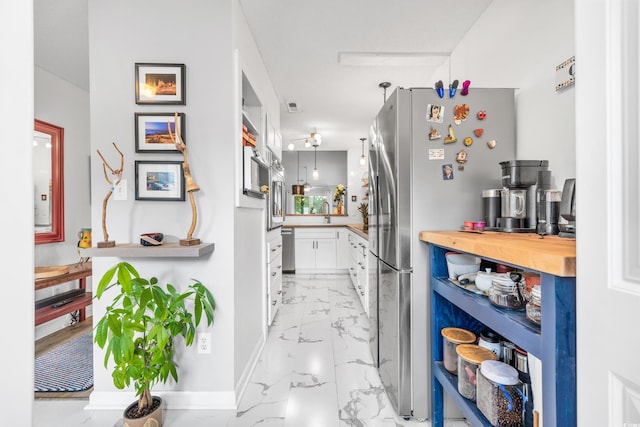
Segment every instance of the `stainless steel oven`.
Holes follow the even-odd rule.
[[[285,205],[284,170],[279,160],[274,157],[272,158],[270,170],[270,184],[267,207],[267,228],[270,230],[282,226],[285,216]]]

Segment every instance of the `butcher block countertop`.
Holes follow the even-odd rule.
[[[458,231],[423,231],[418,235],[421,241],[487,258],[562,277],[576,277],[576,246],[575,238],[564,238],[556,236],[546,236],[542,238],[533,233],[508,233],[487,231],[482,233]]]

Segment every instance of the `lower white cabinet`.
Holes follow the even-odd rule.
[[[298,228],[295,234],[295,261],[296,273],[335,272],[336,268],[336,250],[337,232],[335,228],[323,228],[321,229],[309,228],[310,229]]]
[[[338,273],[342,273],[348,270],[350,266],[351,262],[350,263],[351,256],[350,249],[351,251],[350,243],[351,243],[349,238],[351,231],[346,228],[340,228],[337,230],[336,253],[336,268]]]
[[[355,233],[350,231],[349,238],[349,243],[351,255],[350,260],[349,273],[356,292],[368,317],[369,315],[368,290],[368,259],[369,255],[368,250],[368,241],[361,237]]]
[[[269,235],[267,243],[267,308],[268,324],[271,325],[276,314],[282,303],[282,238],[279,232],[273,234],[273,236]]]

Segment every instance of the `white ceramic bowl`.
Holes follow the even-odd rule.
[[[456,280],[462,274],[474,273],[479,271],[481,259],[478,257],[470,255],[455,253],[447,253],[446,256],[449,278]]]
[[[487,268],[485,272],[479,271],[476,276],[475,283],[477,288],[483,291],[488,291],[491,287],[493,278],[496,273],[492,273],[490,268]]]

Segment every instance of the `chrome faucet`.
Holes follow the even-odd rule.
[[[330,206],[327,200],[323,201],[323,208],[325,204],[326,206],[326,214],[325,219],[327,224],[329,224],[331,222],[330,213]]]

